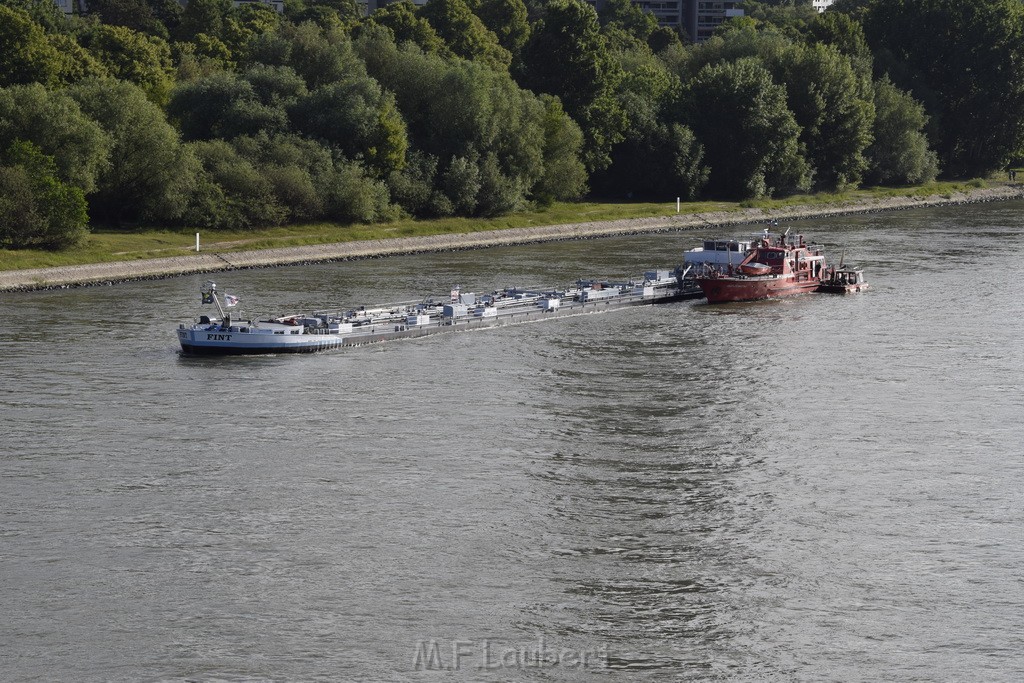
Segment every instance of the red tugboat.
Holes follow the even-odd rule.
[[[695,278],[711,304],[785,297],[817,291],[826,275],[826,268],[823,247],[816,245],[806,245],[802,235],[790,236],[788,228],[786,233],[775,239],[766,231],[764,235],[748,252],[738,267],[725,273],[710,271]]]

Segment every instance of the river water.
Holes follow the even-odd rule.
[[[179,356],[174,327],[197,314],[202,276],[0,297],[0,681],[279,680],[308,681],[477,680],[1020,680],[1024,673],[1024,349],[1021,319],[1024,204],[1013,202],[808,221],[795,227],[865,267],[873,289],[864,294],[718,306],[685,302],[302,356],[196,359]],[[676,264],[700,233],[678,233],[219,274],[219,290],[241,296],[243,316],[406,300],[460,283],[465,291],[568,283],[579,277],[623,277]]]

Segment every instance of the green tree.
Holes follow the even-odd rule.
[[[107,69],[89,52],[80,45],[71,34],[53,33],[46,36],[47,40],[59,55],[59,61],[57,79],[61,85],[73,84],[87,78],[105,77],[109,75]]]
[[[197,173],[197,162],[181,143],[177,132],[168,123],[162,111],[145,97],[145,93],[135,85],[121,81],[95,79],[78,84],[67,91],[83,112],[99,123],[113,142],[108,163],[99,174],[97,189],[89,198],[92,215],[112,223],[128,220],[172,221],[180,217],[185,210]]]
[[[0,89],[0,149],[6,149],[19,140],[33,143],[46,155],[55,159],[57,179],[80,189],[87,194],[95,190],[97,178],[108,162],[111,141],[98,124],[82,113],[76,102],[62,92],[48,91],[40,84],[30,84]]]
[[[596,13],[592,7],[577,0],[552,0],[543,19],[535,25],[523,53],[523,71],[519,78],[521,85],[535,92],[559,96],[567,113],[580,124],[585,138],[583,160],[589,171],[604,169],[611,163],[610,148],[621,140],[629,122],[614,94],[623,76],[621,67],[608,51],[605,37],[601,33]]]
[[[244,71],[241,78],[250,84],[257,99],[267,105],[289,107],[308,94],[308,90],[303,79],[291,67],[275,66],[258,64]]]
[[[107,71],[92,55],[78,44],[72,35],[65,33],[43,33],[41,26],[32,22],[21,10],[13,10],[0,5],[0,86],[17,84],[38,83],[51,87],[77,82],[83,78],[106,75]]]
[[[455,211],[453,203],[437,185],[439,159],[435,156],[426,154],[416,149],[410,149],[405,166],[399,171],[393,172],[386,181],[392,197],[404,211],[416,216],[425,217],[451,216]]]
[[[658,26],[651,34],[648,38],[647,43],[652,52],[656,53],[661,53],[672,48],[682,48],[682,42],[680,32],[681,29],[676,29],[665,26]]]
[[[167,40],[170,36],[166,26],[156,16],[153,9],[146,0],[89,0],[89,13],[96,16],[105,24],[126,27],[133,30],[157,36]]]
[[[351,159],[362,159],[369,170],[378,177],[384,178],[403,165],[408,144],[405,123],[396,106],[394,94],[383,92],[378,83],[366,75],[324,86],[298,101],[291,109],[292,120],[297,131],[325,142]]]
[[[850,58],[852,67],[859,77],[870,77],[872,73],[873,57],[861,25],[846,14],[832,11],[819,14],[807,26],[806,36],[809,42],[823,43],[832,46]]]
[[[862,21],[869,5],[876,0],[835,0],[829,9],[834,13],[842,13],[847,15],[858,22]]]
[[[923,130],[927,121],[923,106],[917,102],[907,93],[895,87],[886,76],[874,83],[874,99],[876,114],[874,124],[874,141],[867,151],[870,164],[866,178],[870,183],[892,185],[925,183],[933,180],[938,172],[938,162],[936,154],[928,146],[928,142]]]
[[[56,3],[49,0],[0,0],[0,6],[6,6],[13,9],[25,12],[33,22],[39,25],[48,33],[54,33],[68,30],[68,22],[62,10],[57,7]]]
[[[705,66],[737,61],[742,58],[755,57],[770,65],[779,65],[785,54],[793,46],[793,39],[773,25],[758,23],[746,17],[745,21],[735,20],[723,24],[710,39],[702,43],[695,45],[670,59],[672,69],[685,82],[695,77]]]
[[[274,34],[282,25],[281,17],[271,6],[260,3],[250,2],[241,5],[230,12],[224,21],[222,33],[223,40],[233,54],[241,58],[248,54],[250,45],[257,37],[269,34]]]
[[[234,70],[237,65],[234,54],[225,42],[218,37],[203,33],[198,33],[189,44],[194,46],[193,54],[217,64],[221,69]]]
[[[633,37],[632,48],[620,49],[617,53],[625,75],[616,95],[631,122],[623,140],[613,147],[611,153],[612,163],[609,168],[595,174],[591,181],[595,191],[603,196],[626,197],[696,197],[707,180],[708,170],[702,163],[703,149],[689,129],[681,124],[667,121],[665,110],[679,97],[680,81],[650,51],[646,44]]]
[[[219,72],[189,83],[180,84],[175,88],[167,108],[168,116],[176,123],[185,141],[208,140],[227,137],[229,130],[235,130],[235,124],[231,119],[237,101],[256,101],[255,92],[251,85],[240,78],[237,74]]]
[[[0,87],[17,84],[38,83],[53,84],[57,81],[61,68],[60,55],[48,40],[42,26],[33,21],[30,15],[23,10],[0,5]]]
[[[479,5],[475,12],[485,26],[497,36],[499,44],[511,54],[515,60],[520,54],[522,49],[529,37],[530,29],[526,6],[522,0],[480,0]]]
[[[240,75],[224,72],[219,72],[193,82],[180,85],[174,91],[167,109],[168,114],[177,124],[185,140],[229,139],[243,135],[252,135],[260,132],[277,133],[287,131],[289,124],[285,102],[271,96],[268,101],[261,101],[253,84]]]
[[[74,245],[87,233],[86,226],[88,219],[85,200],[81,189],[63,182],[58,177],[53,157],[43,154],[39,147],[30,142],[14,141],[0,156],[0,247],[16,249],[30,248],[61,249]]]
[[[658,22],[655,16],[636,5],[630,0],[606,0],[598,16],[602,26],[614,26],[624,31],[641,42],[646,43],[658,26]]]
[[[183,18],[184,8],[177,0],[147,0],[154,17],[157,20],[166,28],[167,34],[160,36],[169,39],[178,35],[179,28]]]
[[[758,22],[771,24],[786,29],[803,30],[809,22],[813,22],[818,12],[814,9],[810,0],[787,0],[765,1],[745,0],[743,7],[746,16]]]
[[[122,26],[109,26],[100,24],[91,27],[80,35],[80,39],[84,47],[89,50],[113,77],[131,82],[139,86],[153,102],[161,106],[166,105],[174,83],[173,78],[174,69],[169,45],[163,39],[138,32]]]
[[[788,105],[801,129],[800,138],[814,172],[815,185],[822,189],[848,189],[859,184],[868,165],[864,153],[871,140],[875,113],[870,78],[857,76],[848,58],[833,47],[820,43],[812,45],[795,45],[784,53],[778,71],[782,73],[776,80],[786,84]]]
[[[393,41],[397,43],[411,42],[418,46],[425,52],[446,56],[452,54],[449,48],[426,19],[417,14],[416,6],[409,0],[390,3],[377,10],[366,19],[358,34],[363,35],[374,27],[384,27],[391,31]]]
[[[732,23],[708,41],[691,49],[678,70],[687,78],[705,66],[754,58],[769,70],[775,83],[786,87],[787,105],[801,130],[800,142],[810,163],[817,186],[824,189],[847,188],[859,184],[867,165],[864,152],[871,139],[871,128],[874,116],[869,63],[855,62],[858,58],[844,53],[830,44],[814,39],[807,43],[798,41],[773,26],[749,21]],[[848,37],[848,48],[856,50],[856,37]]]
[[[286,5],[286,16],[294,22],[299,23],[306,21],[312,21],[323,26],[327,23],[326,17],[331,17],[338,26],[352,25],[362,18],[362,6],[355,0],[309,0],[302,6]]]
[[[189,0],[185,8],[176,37],[180,40],[185,41],[191,40],[196,34],[203,33],[221,38],[225,29],[226,20],[232,9],[231,0]]]
[[[501,215],[519,209],[523,207],[522,200],[526,189],[518,179],[509,175],[502,170],[500,161],[495,153],[488,153],[476,164],[479,171],[479,189],[476,196],[476,207],[469,213],[481,216],[490,217]]]
[[[419,215],[442,215],[456,211],[476,215],[492,215],[522,204],[546,172],[544,155],[547,109],[539,98],[519,88],[507,73],[493,70],[481,64],[459,60],[452,61],[395,46],[384,35],[364,33],[356,43],[359,53],[365,56],[370,74],[387,90],[394,92],[398,108],[407,124],[410,144],[408,171],[390,175],[388,181],[403,208]],[[468,199],[469,187],[478,188],[473,202]],[[441,197],[427,189],[424,185],[441,189]]]
[[[800,130],[787,106],[785,88],[772,82],[770,73],[754,58],[745,58],[735,62],[705,66],[685,88],[682,103],[683,121],[689,123],[697,138],[704,146],[710,171],[708,191],[714,196],[736,199],[754,198],[807,189],[810,181],[807,163],[800,154],[798,139]]]
[[[220,39],[204,34],[199,34],[190,42],[176,42],[171,45],[173,61],[175,65],[175,80],[178,85],[194,81],[221,71],[234,70],[237,65],[229,49]]]
[[[704,161],[704,149],[689,127],[666,119],[659,103],[638,101],[634,96],[630,128],[624,140],[612,148],[613,162],[609,168],[596,174],[592,180],[596,193],[611,197],[642,197],[651,198],[682,197],[688,200],[696,199],[708,181],[709,170]]]
[[[543,174],[532,190],[532,195],[543,205],[559,200],[567,201],[578,199],[586,192],[588,176],[585,167],[580,158],[583,145],[583,134],[579,127],[564,111],[558,98],[544,94],[541,99],[545,107],[544,118]]]
[[[200,161],[202,166],[185,218],[187,224],[203,228],[237,230],[279,225],[285,222],[289,211],[277,201],[272,183],[260,173],[256,165],[238,153],[229,142],[222,140],[192,142],[188,147]]]
[[[507,69],[511,62],[511,54],[499,44],[498,37],[474,14],[463,0],[431,0],[418,11],[419,15],[426,19],[454,53],[465,59],[484,62],[493,67]]]
[[[262,133],[252,137],[242,137],[233,141],[233,146],[240,155],[253,164],[259,174],[267,181],[278,204],[288,211],[287,219],[291,221],[313,220],[322,216],[325,208],[324,194],[320,185],[323,178],[331,176],[334,170],[332,155],[328,150],[315,142],[290,135],[269,136]]]
[[[953,177],[985,175],[1004,166],[1024,145],[1024,4],[1017,0],[890,0],[873,2],[866,6],[863,21],[866,36],[876,56],[876,70],[888,72],[894,84],[924,103],[932,120],[928,131],[945,173]]]
[[[309,220],[323,218],[345,222],[370,222],[389,219],[394,215],[387,189],[383,182],[367,177],[359,163],[336,157],[318,143],[291,135],[268,136],[262,133],[256,136],[238,138],[231,143],[220,140],[192,143],[196,154],[203,162],[203,170],[187,217],[190,224],[217,229],[245,229],[278,224],[291,220]]]
[[[297,26],[285,23],[276,31],[256,36],[248,46],[246,60],[248,64],[263,64],[290,67],[303,78],[311,89],[342,80],[347,77],[365,74],[365,67],[353,51],[351,42],[347,36],[324,30],[312,23],[308,22]]]
[[[367,223],[385,221],[396,218],[396,212],[391,204],[387,186],[381,181],[368,177],[359,162],[344,160],[338,160],[335,165],[334,175],[325,184],[325,218],[347,223]]]
[[[678,196],[686,200],[694,200],[699,197],[708,181],[710,169],[704,162],[704,147],[696,138],[691,129],[678,123],[658,121],[654,126],[629,137],[617,153],[617,158],[612,170],[619,183],[618,188],[620,192],[626,190],[631,196],[656,198],[664,201]]]

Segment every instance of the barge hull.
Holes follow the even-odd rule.
[[[613,299],[571,303],[552,310],[538,308],[505,312],[493,317],[468,317],[459,319],[434,321],[426,325],[393,325],[386,329],[380,324],[371,327],[371,331],[356,331],[344,334],[302,334],[286,339],[265,339],[277,335],[231,335],[233,339],[207,339],[209,334],[191,329],[178,329],[183,354],[201,356],[309,353],[401,339],[417,338],[443,333],[467,330],[486,329],[508,325],[596,313],[637,306],[661,304],[702,297],[700,291],[676,290],[669,293],[653,296],[627,296]]]

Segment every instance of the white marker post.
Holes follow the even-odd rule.
[[[680,201],[681,197],[677,197],[677,214],[680,213],[681,208]]]
[[[200,252],[200,233],[196,232],[196,252]]]

